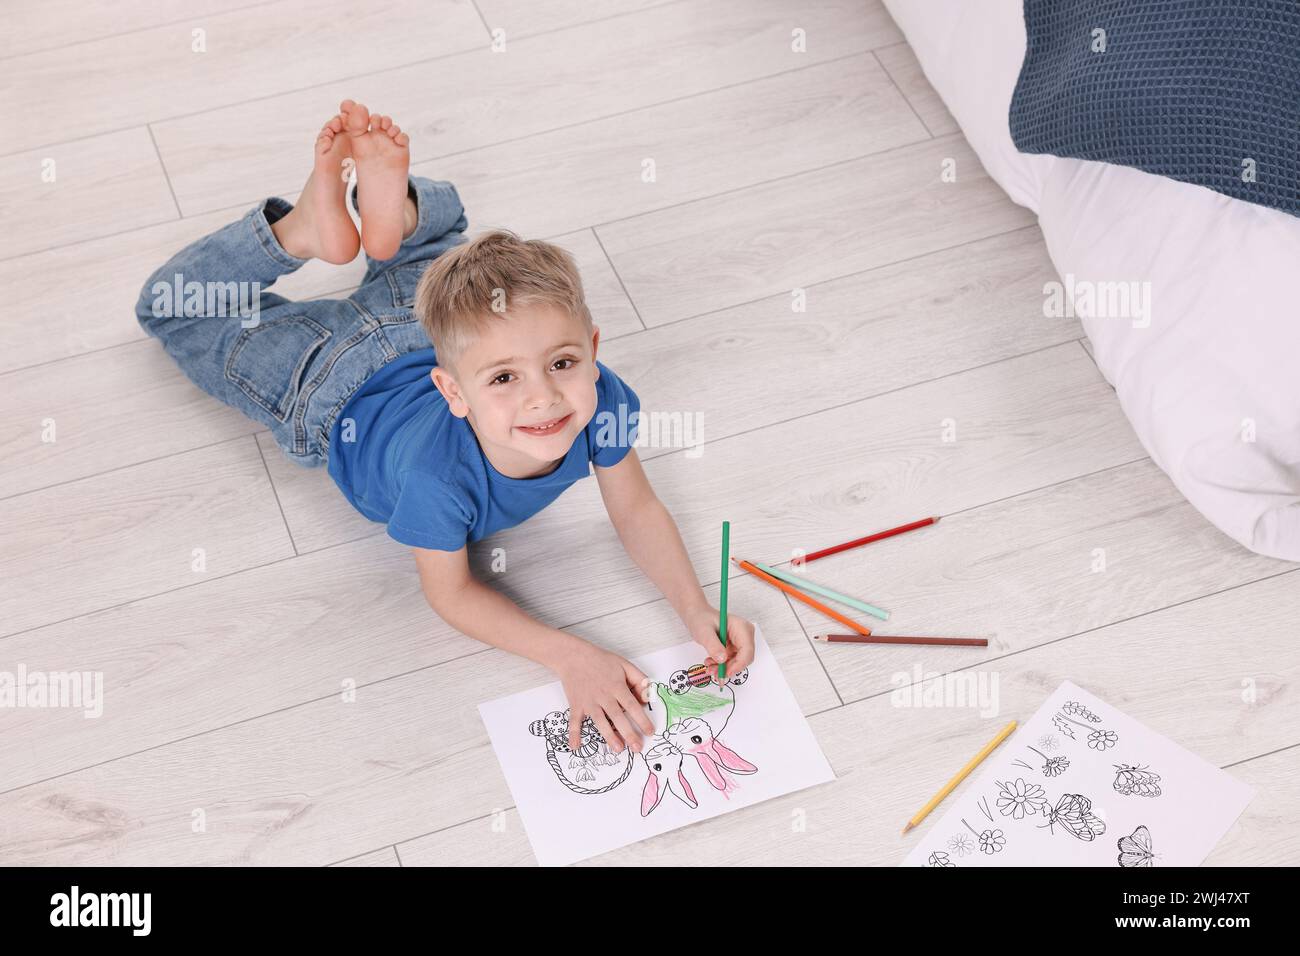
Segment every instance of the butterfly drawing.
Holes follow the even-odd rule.
[[[1123,795],[1135,795],[1147,797],[1159,796],[1162,792],[1159,784],[1160,776],[1146,768],[1134,765],[1115,765],[1116,775],[1113,786],[1116,791]]]
[[[1130,836],[1121,836],[1117,842],[1119,852],[1117,861],[1120,867],[1152,867],[1154,855],[1150,833],[1146,826],[1138,826]]]
[[[1072,836],[1083,841],[1092,841],[1097,836],[1105,832],[1105,823],[1097,816],[1091,812],[1092,805],[1090,799],[1078,794],[1064,794],[1058,801],[1055,807],[1048,807],[1044,810],[1047,820],[1046,825],[1053,834],[1054,828],[1058,824]]]

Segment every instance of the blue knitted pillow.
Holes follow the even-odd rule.
[[[1120,164],[1206,187],[1233,197],[1300,215],[1300,0],[1024,0],[1027,51],[1009,111],[1010,131],[1018,150]]]

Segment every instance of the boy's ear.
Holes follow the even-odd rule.
[[[463,418],[467,417],[468,407],[461,394],[460,388],[453,376],[440,366],[436,366],[430,372],[431,378],[435,386],[447,401],[450,409],[455,416]]]

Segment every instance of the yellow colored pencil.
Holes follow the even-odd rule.
[[[905,834],[915,827],[966,777],[1004,741],[1017,728],[1017,721],[1012,720],[933,797],[907,824],[901,833]]]

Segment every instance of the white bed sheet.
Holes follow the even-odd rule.
[[[1080,317],[1101,372],[1115,388],[1122,407],[1144,447],[1187,499],[1221,531],[1257,553],[1300,561],[1300,225],[1300,218],[1127,167],[1018,152],[1010,139],[1007,113],[1026,47],[1021,0],[884,0],[923,68],[987,170],[1015,202],[1036,212],[1054,266],[1075,283],[1146,282],[1150,298],[1149,325],[1139,318]]]

